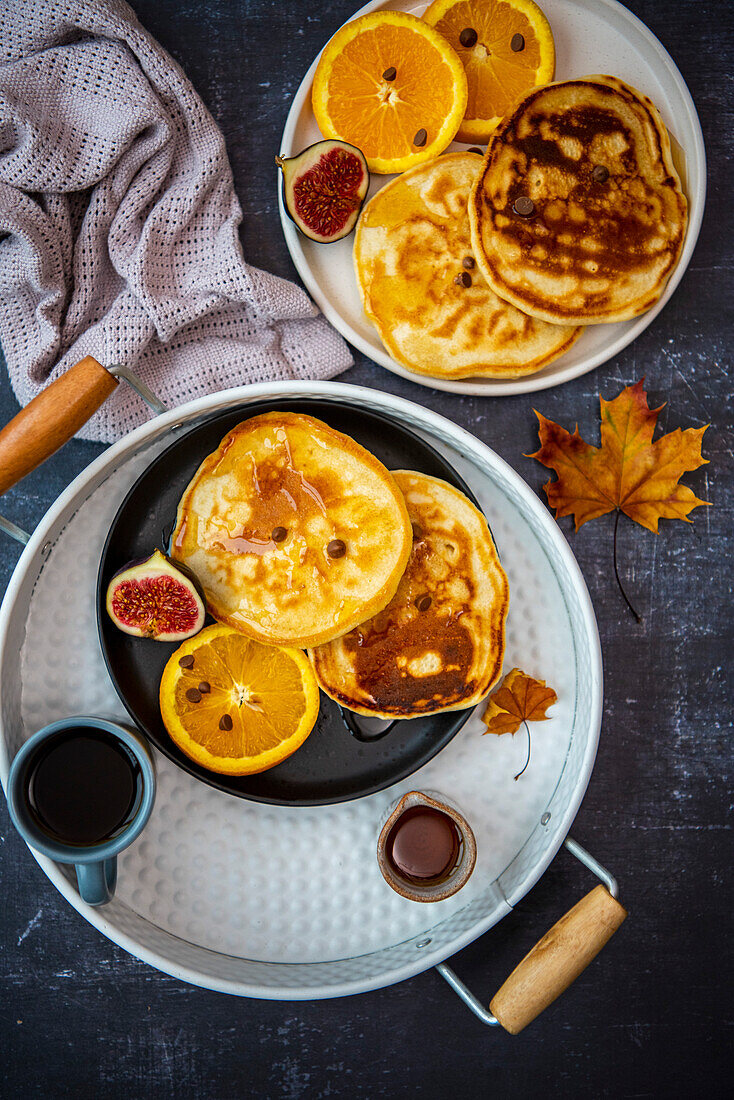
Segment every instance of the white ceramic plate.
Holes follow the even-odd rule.
[[[586,373],[619,353],[651,323],[672,295],[688,265],[697,240],[704,209],[706,185],[705,152],[700,124],[690,93],[673,60],[655,36],[640,20],[615,0],[542,0],[542,6],[551,23],[556,47],[556,80],[603,72],[615,75],[646,93],[657,106],[682,155],[682,179],[689,202],[689,225],[682,255],[662,297],[652,309],[632,321],[589,326],[571,349],[537,374],[518,379],[438,379],[415,374],[391,358],[363,312],[352,267],[352,237],[324,247],[308,240],[297,231],[279,200],[281,221],[290,255],[308,291],[335,328],[361,352],[393,372],[428,387],[465,394],[503,396],[546,389]],[[280,150],[287,157],[322,138],[311,109],[311,88],[317,57],[298,88],[286,122]],[[397,9],[421,15],[428,4],[414,0],[373,0],[352,17],[383,8]],[[393,177],[372,175],[370,196]],[[468,147],[456,142],[450,148],[460,149]]]

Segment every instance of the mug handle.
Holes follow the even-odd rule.
[[[115,856],[93,863],[75,864],[79,892],[82,900],[93,906],[98,906],[109,902],[113,897],[116,885],[117,875],[117,860]]]

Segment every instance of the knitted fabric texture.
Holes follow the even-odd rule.
[[[141,25],[124,0],[6,0],[0,4],[0,337],[15,394],[24,405],[47,383],[89,353],[106,365],[125,363],[170,407],[223,388],[267,380],[333,377],[352,363],[348,348],[299,287],[245,263],[237,231],[242,218],[222,135],[181,69]],[[112,442],[150,416],[138,397],[122,384],[79,434],[85,438]]]

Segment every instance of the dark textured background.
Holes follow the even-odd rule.
[[[644,617],[638,626],[620,601],[611,566],[612,516],[572,533],[569,519],[561,523],[589,585],[601,631],[606,676],[604,725],[596,768],[572,833],[618,875],[631,918],[578,983],[518,1039],[481,1026],[433,970],[402,985],[348,999],[298,1004],[239,1000],[183,985],[128,956],[81,919],[49,884],[0,810],[0,1044],[3,1056],[0,1095],[106,1097],[486,1097],[714,1097],[729,1091],[732,1024],[730,769],[732,390],[732,100],[734,5],[690,0],[631,0],[629,5],[667,46],[690,86],[703,126],[709,165],[708,208],[693,261],[671,303],[631,347],[597,371],[553,391],[498,400],[440,394],[395,377],[362,357],[344,378],[404,396],[448,415],[494,447],[540,493],[547,471],[522,455],[536,448],[532,406],[597,441],[599,391],[608,397],[645,374],[652,404],[667,403],[659,421],[663,430],[712,423],[703,445],[710,464],[684,480],[714,507],[693,512],[694,523],[663,522],[658,537],[624,520],[619,532],[623,576]],[[272,159],[292,96],[317,49],[351,13],[357,0],[133,0],[141,20],[183,66],[225,133],[244,212],[243,244],[249,261],[283,275],[294,275],[278,223]],[[452,964],[473,989],[487,998],[546,927],[594,884],[590,875],[563,851],[534,890],[500,925],[455,957]],[[4,498],[1,511],[30,530],[63,488],[102,448],[76,440]],[[0,583],[6,585],[18,556],[15,545],[0,535]],[[0,380],[0,423],[17,410],[4,372]]]

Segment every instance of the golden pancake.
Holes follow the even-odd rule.
[[[382,609],[394,595],[410,554],[412,534],[404,499],[392,475],[375,457],[349,437],[310,416],[288,412],[272,412],[253,417],[231,430],[214,453],[205,458],[181,499],[172,540],[172,557],[190,568],[202,584],[210,612],[216,619],[265,644],[306,647],[334,639]]]
[[[402,174],[380,190],[366,205],[359,220],[354,243],[355,271],[365,313],[377,329],[386,349],[396,361],[421,374],[445,378],[476,376],[510,377],[534,373],[560,355],[573,343],[580,331],[576,326],[562,329],[536,321],[498,298],[474,263],[467,210],[468,195],[483,163],[475,153],[463,152],[445,155]]]
[[[414,528],[413,550],[395,596],[384,610],[338,640],[308,651],[321,688],[340,704],[362,715],[406,719],[436,712],[470,708],[481,700],[499,678],[503,660],[510,589],[485,518],[464,494],[442,480],[411,471],[396,471],[393,476],[403,493]]]
[[[589,324],[627,320],[649,309],[660,297],[680,255],[687,224],[687,205],[673,161],[668,133],[651,100],[612,76],[592,76],[544,86],[525,95],[501,122],[490,140],[482,171],[475,184],[469,205],[472,241],[477,261],[488,282],[500,296],[533,316],[554,324]]]

